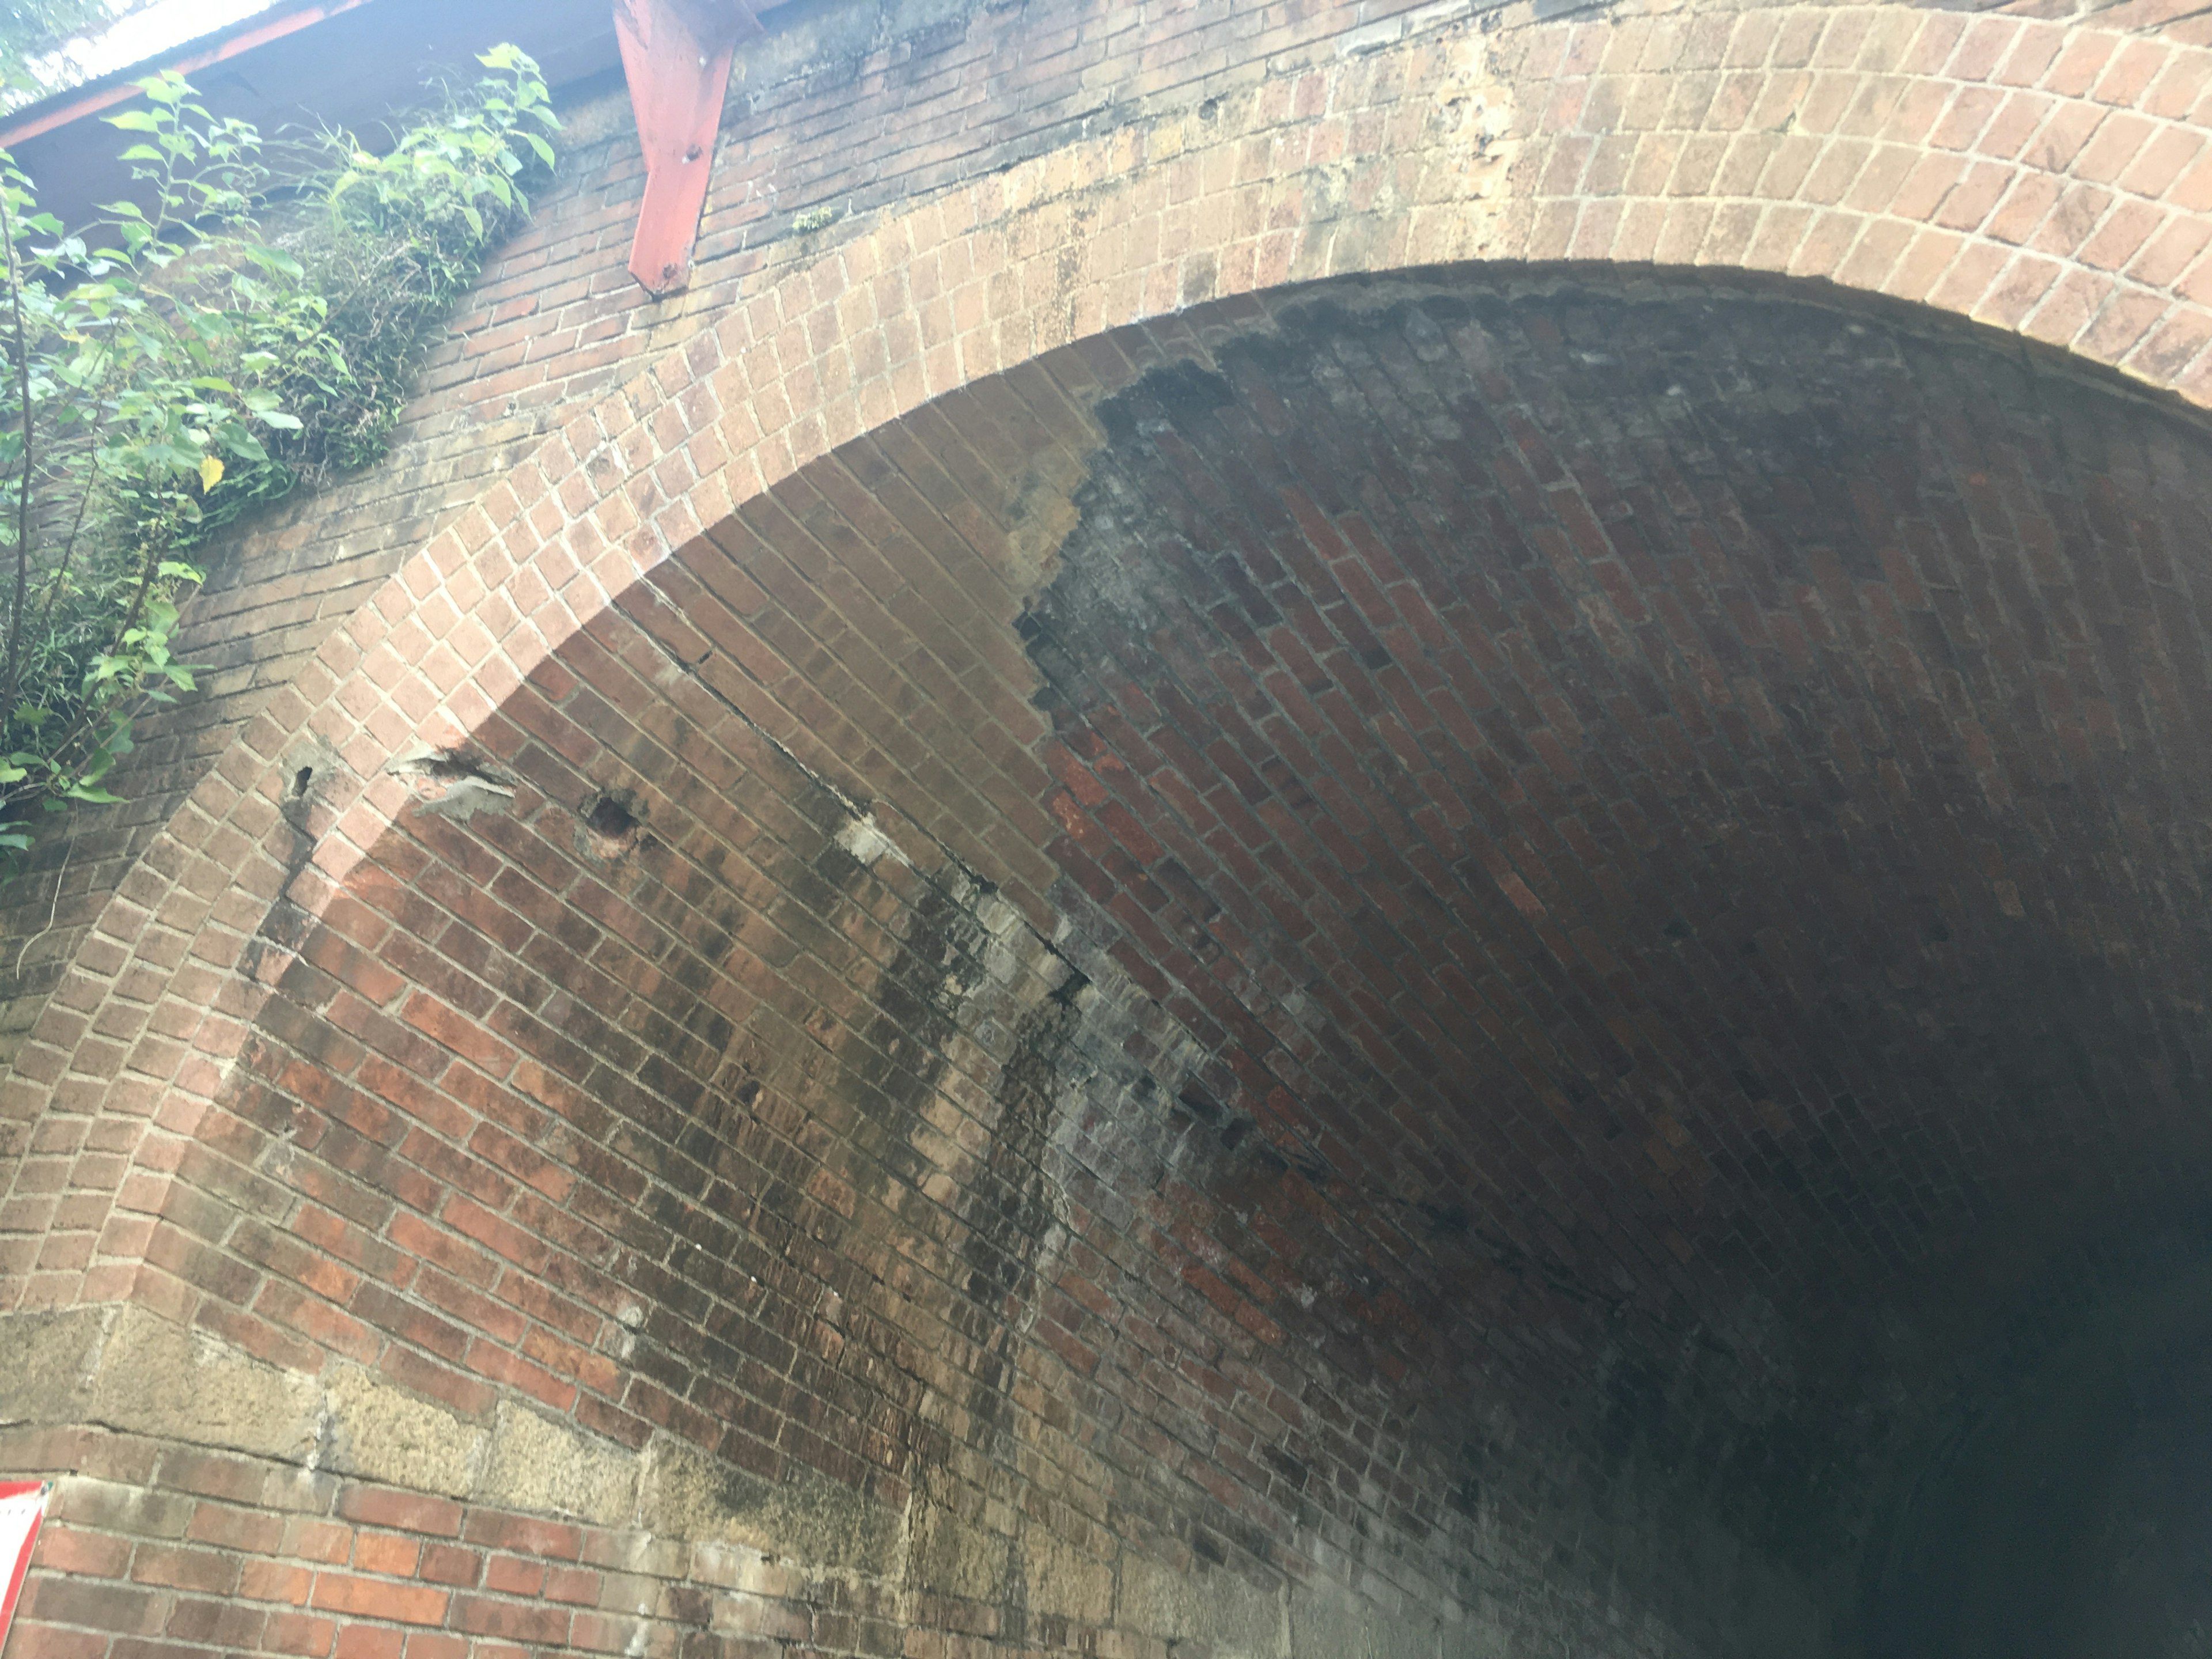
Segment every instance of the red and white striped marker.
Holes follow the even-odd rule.
[[[28,1571],[33,1547],[46,1513],[52,1483],[46,1481],[0,1481],[0,1572],[6,1573],[4,1595],[0,1595],[0,1649],[4,1646]]]

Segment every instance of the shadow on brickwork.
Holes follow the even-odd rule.
[[[2204,1198],[2205,930],[2212,596],[2203,424],[1971,333],[1756,291],[1584,286],[1352,285],[1277,309],[1274,324],[1115,398],[1055,577],[1021,623],[1059,738],[1090,766],[1102,805],[1058,847],[1069,908],[1093,917],[1152,994],[1204,1006],[1220,1114],[1252,1122],[1267,1167],[1211,1172],[1225,1206],[1294,1238],[1306,1334],[1346,1376],[1387,1381],[1426,1455],[1405,1473],[1480,1564],[1486,1528],[1553,1538],[1566,1577],[1620,1583],[1716,1651],[1759,1651],[1762,1600],[1808,1606],[1901,1652],[2119,1652],[2089,1626],[2139,1629],[2144,1652],[2197,1652],[2212,1607],[2189,1470],[2205,1431],[2172,1362],[2068,1382],[2063,1351],[2142,1279],[2128,1241],[2191,1215]],[[2039,1647],[1950,1647],[1897,1621],[1885,1561],[1925,1550],[1928,1488],[1974,1444],[2056,1446],[2055,1497],[2021,1491],[1974,1568],[2053,1504],[2067,1515],[2007,1571],[2036,1561]],[[1140,944],[1106,918],[1136,908],[1154,919]]]
[[[1887,1659],[2018,1656],[2020,1659],[2118,1659],[2124,1655],[2187,1656],[2204,1652],[2212,1636],[2211,1431],[2203,1408],[2212,1353],[2212,1241],[2201,1228],[2142,1240],[2121,1259],[2072,1273],[2050,1287],[2050,1304],[2014,1337],[2015,1366],[2008,1385],[1991,1389],[1913,1471],[1885,1549],[1869,1561],[1871,1649]]]
[[[165,1254],[228,1368],[282,1406],[252,1439],[94,1370],[106,1326],[54,1325],[52,1420],[124,1422],[496,1510],[576,1515],[671,1548],[770,1553],[808,1576],[795,1600],[894,1651],[918,1631],[1024,1651],[1147,1642],[1194,1655],[1433,1659],[1569,1649],[1587,1659],[1996,1653],[2189,1652],[2197,1639],[2206,1052],[2204,889],[2212,708],[2206,434],[2195,421],[1981,338],[1773,290],[1557,276],[1508,286],[1439,276],[1294,294],[1055,430],[1073,459],[990,471],[1015,550],[901,538],[890,483],[930,459],[896,433],[819,465],[803,523],[774,503],[669,560],[506,699],[474,751],[392,763],[410,803],[314,920],[278,904],[263,935],[297,951],[183,1161]],[[752,569],[775,650],[811,654],[816,636],[777,610],[828,590],[933,675],[782,738],[714,589]],[[986,805],[960,682],[1050,724]],[[866,611],[829,552],[904,564],[899,613]],[[290,851],[307,859],[325,756],[300,754]],[[858,757],[883,735],[913,759],[871,800]]]

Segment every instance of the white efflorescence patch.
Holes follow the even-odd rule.
[[[870,811],[851,820],[836,834],[836,843],[862,865],[871,866],[887,855],[899,865],[911,867],[911,861],[891,839],[879,828]]]

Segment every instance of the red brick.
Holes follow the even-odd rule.
[[[319,1611],[367,1616],[403,1623],[437,1624],[444,1619],[449,1598],[446,1590],[326,1571],[316,1574],[311,1604]]]

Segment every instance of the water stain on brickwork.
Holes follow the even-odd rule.
[[[210,695],[146,727],[129,806],[47,854],[0,1048],[46,1007],[12,1092],[10,1249],[46,1294],[139,1298],[30,1320],[0,1385],[15,1468],[77,1460],[25,1614],[47,1639],[213,1650],[481,1643],[616,1651],[1418,1659],[1571,1651],[1581,1659],[2100,1659],[2203,1647],[2206,1231],[2212,490],[2204,422],[2024,346],[2097,293],[2075,349],[2184,386],[2203,318],[2179,286],[2200,243],[2202,54],[2070,22],[1846,7],[1635,16],[1367,0],[1267,7],[801,0],[744,48],[691,293],[640,306],[604,255],[637,190],[631,113],[618,90],[572,112],[562,179],[441,352],[394,465],[257,532],[198,602]],[[443,695],[482,714],[465,775],[413,750],[357,804],[339,754],[272,752],[315,728],[366,761]],[[1784,258],[2021,323],[2002,337],[1790,283],[1689,274]],[[1852,215],[1890,167],[1973,169],[1963,235]],[[481,672],[410,678],[431,569],[490,655]],[[2000,216],[2063,189],[2049,234],[2112,204],[2075,261],[2021,244]],[[2021,113],[2100,129],[2077,167],[2006,134]],[[1576,254],[1613,266],[1346,270]]]
[[[453,1493],[524,1492],[519,1445],[556,1443],[616,1473],[659,1537],[799,1552],[916,1626],[1051,1647],[1115,1620],[1197,1649],[1361,1652],[1320,1585],[1418,1586],[1416,1630],[1579,1628],[1614,1593],[1654,1622],[1646,1650],[1820,1652],[1837,1627],[1853,1553],[1883,1538],[1899,1452],[1957,1431],[1947,1407],[2040,1352],[1997,1316],[2057,1282],[2053,1255],[2096,1243],[2099,1182],[2133,1179],[2148,1215],[2176,1193],[2116,1159],[2096,1112],[2135,1112],[2185,1168],[2202,1127],[2171,1104],[2200,1063],[2203,1011],[2166,993],[2191,973],[2202,779],[2114,758],[2186,754],[2173,697],[2126,695],[2131,672],[2203,681],[2161,538],[2201,522],[2185,469],[2195,428],[1955,337],[1752,294],[1557,283],[1358,284],[1284,305],[1102,404],[1088,447],[991,499],[973,565],[1037,580],[993,672],[1036,694],[1063,793],[1033,805],[1060,875],[1053,938],[895,804],[852,797],[750,719],[715,648],[649,634],[653,599],[582,637],[503,708],[501,810],[437,811],[448,762],[407,776],[417,796],[287,969],[221,1103],[174,1262],[227,1288],[289,1210],[396,1382],[353,1381],[317,1455]],[[922,699],[899,717],[948,748],[960,734]],[[552,1416],[518,1419],[486,1379],[532,1389]],[[1943,1135],[1989,1138],[1970,1183]]]
[[[2094,1226],[2081,1189],[2001,1159],[1941,1206],[1896,1151],[1902,1126],[1936,1111],[2034,1139],[2080,1137],[2084,1113],[2115,1110],[2114,1066],[2195,1069],[2206,1033],[2174,1025],[2157,987],[2197,956],[2164,895],[2199,890],[2204,865],[2175,799],[2203,790],[2162,732],[2167,659],[2200,674],[2202,620],[2162,607],[2169,533],[2115,499],[2114,471],[2187,526],[2195,426],[1952,335],[1903,332],[1887,315],[1665,292],[1411,290],[1379,283],[1351,303],[1277,307],[1269,324],[1107,401],[1075,531],[1020,626],[1055,732],[1090,773],[1059,851],[1070,911],[1093,915],[1115,962],[1180,1016],[1236,1086],[1212,1113],[1259,1124],[1267,1173],[1213,1140],[1189,1175],[1226,1212],[1262,1218],[1273,1249],[1224,1243],[1224,1255],[1319,1290],[1320,1317],[1285,1297],[1268,1316],[1315,1334],[1348,1376],[1437,1378],[1440,1398],[1512,1400],[1524,1441],[1445,1430],[1464,1460],[1432,1475],[1447,1509],[1542,1511],[1582,1480],[1628,1508],[1690,1491],[1811,1583],[1875,1525],[1879,1471],[1968,1380],[1925,1354],[1960,1310],[1947,1286],[2008,1215]],[[1734,1261],[1733,1229],[1801,1237],[1830,1238],[1823,1282],[1775,1295]],[[2130,907],[2128,954],[2096,944],[2085,903]],[[1662,1549],[1620,1539],[1605,1567],[1666,1578]],[[2014,871],[2047,872],[2029,901]]]

